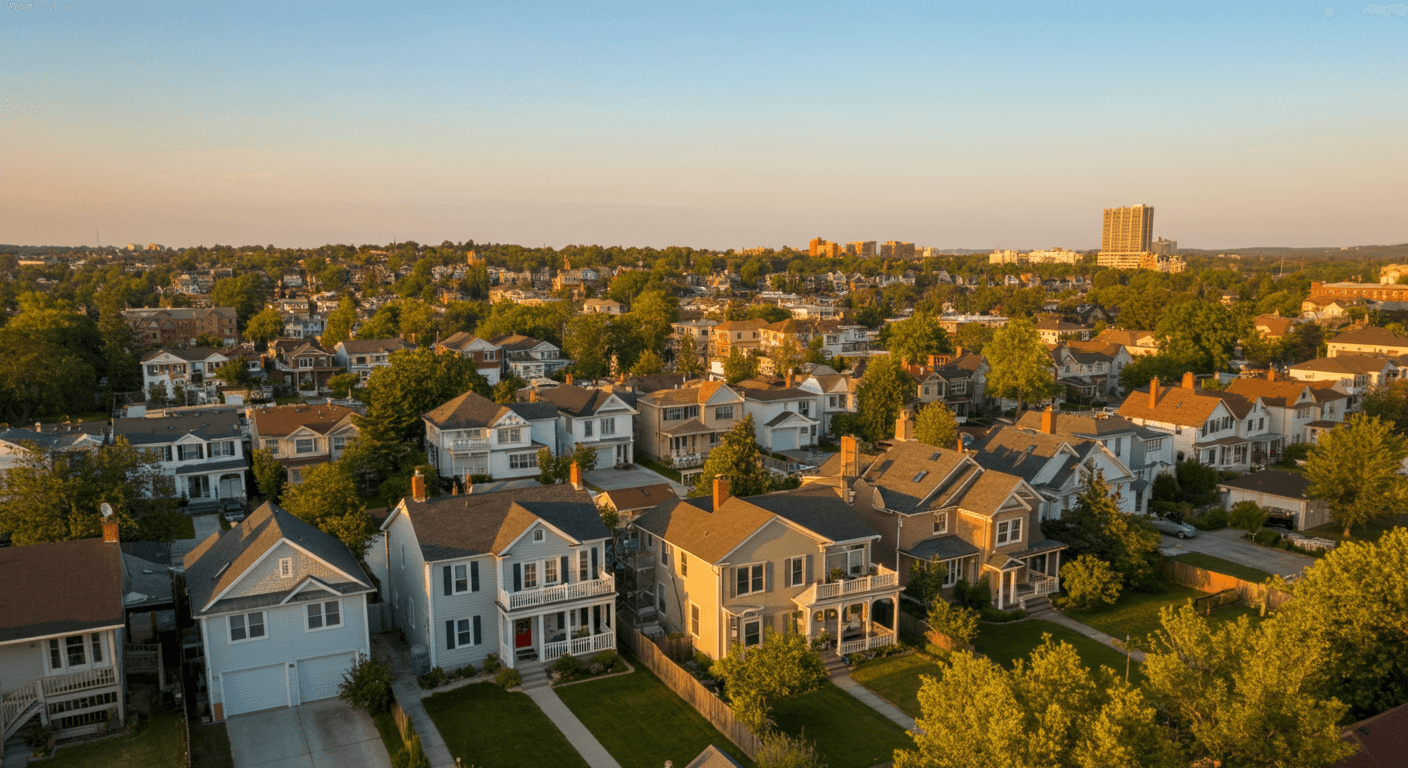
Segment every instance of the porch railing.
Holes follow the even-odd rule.
[[[156,672],[160,665],[160,652],[161,646],[157,644],[137,644],[129,643],[124,645],[124,653],[123,657],[125,671],[131,673]]]
[[[0,741],[9,736],[12,728],[27,717],[31,708],[52,697],[80,692],[91,689],[118,685],[117,671],[112,666],[49,677],[32,679],[0,697]]]
[[[875,628],[869,636],[842,642],[837,647],[837,654],[843,657],[855,653],[859,653],[885,646],[893,645],[896,640],[894,632],[883,628]]]
[[[599,634],[569,639],[544,644],[542,659],[544,663],[551,662],[564,655],[580,656],[605,650],[615,649],[616,645],[616,637],[614,632],[606,632]]]
[[[1047,596],[1058,591],[1058,581],[1057,577],[1036,573],[1028,573],[1026,581],[1027,585],[1031,587],[1035,596]]]
[[[39,679],[28,681],[12,691],[4,693],[0,700],[0,742],[12,735],[10,731],[18,722],[40,698]]]
[[[457,453],[462,452],[485,451],[489,451],[489,441],[486,439],[457,439],[452,441],[451,451]]]
[[[608,573],[604,577],[593,580],[527,590],[512,593],[499,589],[499,602],[510,610],[615,593],[615,582],[614,575]]]
[[[43,696],[48,697],[81,691],[93,688],[110,686],[117,684],[117,677],[115,669],[111,667],[71,673],[60,676],[42,678]]]
[[[672,453],[670,457],[670,463],[673,468],[690,468],[703,465],[706,459],[706,455],[700,453],[688,454],[682,454]]]
[[[856,595],[897,586],[897,573],[880,565],[876,574],[858,578],[844,579],[836,582],[815,584],[796,599],[799,604],[806,605],[822,601]]]

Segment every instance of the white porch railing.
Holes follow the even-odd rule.
[[[877,574],[863,577],[846,579],[834,582],[814,584],[794,601],[800,605],[810,605],[818,602],[897,587],[897,573],[880,565]]]
[[[1059,587],[1059,583],[1057,577],[1036,573],[1029,572],[1027,576],[1026,584],[1032,588],[1032,594],[1036,596],[1047,596],[1058,591]]]
[[[564,655],[580,656],[605,650],[615,649],[616,645],[616,637],[614,631],[599,634],[548,643],[544,645],[542,660],[546,663],[553,661]]]
[[[457,453],[489,450],[489,441],[486,439],[457,439],[452,441],[451,451]]]
[[[843,657],[855,653],[860,653],[877,648],[894,644],[896,639],[893,631],[878,627],[873,629],[870,636],[843,642],[837,646],[838,655]]]
[[[499,602],[510,610],[543,605],[601,595],[615,594],[615,582],[614,575],[608,573],[604,577],[594,580],[533,589],[510,593],[502,589],[499,590]]]
[[[117,672],[112,666],[96,669],[30,680],[0,697],[0,741],[12,735],[11,730],[29,715],[29,710],[37,704],[42,705],[46,699],[96,688],[115,686],[118,682]]]
[[[691,468],[704,465],[706,459],[706,455],[699,453],[690,454],[676,453],[672,453],[670,457],[672,468]]]
[[[43,695],[47,697],[82,691],[87,689],[115,685],[117,681],[116,670],[110,667],[71,673],[60,676],[42,678]]]
[[[30,680],[14,690],[5,693],[0,699],[0,742],[9,737],[12,726],[16,725],[21,717],[27,714],[29,709],[39,700],[40,689],[38,680]]]

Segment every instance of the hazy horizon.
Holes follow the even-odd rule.
[[[902,241],[945,249],[1098,248],[1102,208],[1143,203],[1155,207],[1154,234],[1197,250],[1284,246],[1333,248],[1408,242],[1408,156],[1400,147],[1408,110],[1408,5],[1327,6],[1322,3],[953,7],[924,4],[658,7],[654,5],[500,4],[469,8],[399,5],[38,5],[25,12],[1,4],[7,83],[0,87],[0,119],[8,147],[0,172],[0,243],[62,245],[149,243],[173,246],[270,243],[284,248],[400,240],[727,248],[806,246],[808,239]]]

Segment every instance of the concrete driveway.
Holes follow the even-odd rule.
[[[227,726],[235,768],[387,768],[390,764],[389,755],[370,716],[336,698],[299,706],[237,716],[228,719]]]
[[[640,465],[633,465],[630,469],[603,468],[589,471],[583,476],[586,482],[604,491],[639,487],[664,483],[668,484],[681,496],[688,494],[688,488],[652,470]]]
[[[1233,562],[1284,576],[1302,573],[1304,568],[1314,563],[1314,558],[1259,546],[1241,538],[1245,531],[1235,529],[1225,529],[1217,531],[1202,532],[1195,538],[1183,540],[1163,535],[1161,544],[1164,551],[1179,554],[1183,552],[1200,552]]]

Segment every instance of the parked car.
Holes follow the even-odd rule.
[[[1177,522],[1166,518],[1154,517],[1148,520],[1150,525],[1164,534],[1183,539],[1192,538],[1198,536],[1198,529],[1189,524]]]

